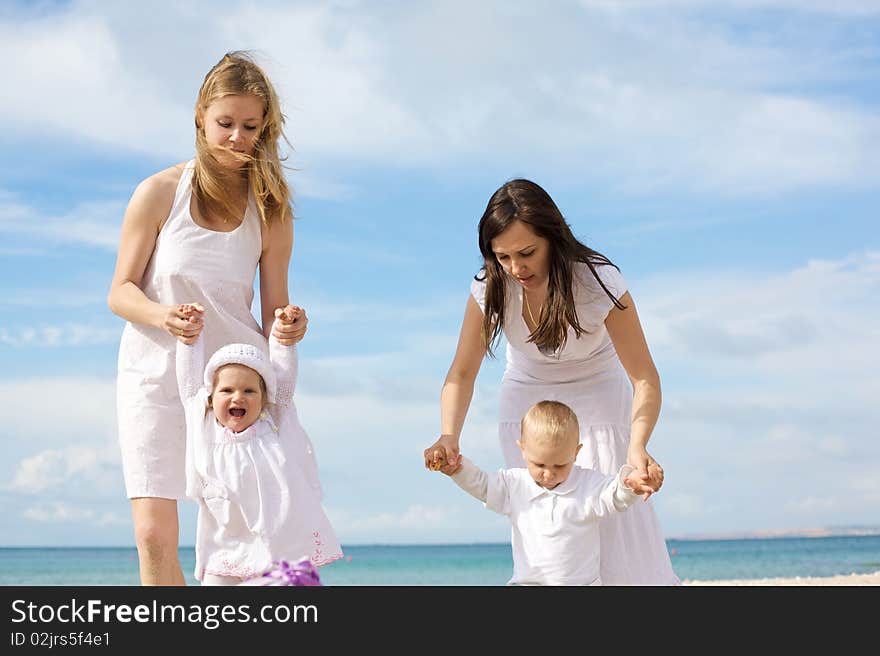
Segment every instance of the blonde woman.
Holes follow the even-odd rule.
[[[175,377],[175,342],[193,343],[206,324],[203,339],[209,354],[230,341],[264,347],[274,320],[273,310],[289,304],[287,277],[293,241],[292,209],[278,151],[284,122],[276,92],[262,69],[244,52],[227,53],[206,75],[195,106],[196,158],[154,174],[137,185],[127,208],[122,226],[116,267],[108,298],[109,309],[126,321],[119,349],[117,387],[118,426],[126,490],[131,502],[141,581],[145,585],[184,585],[178,554],[177,499],[185,498],[185,419]],[[277,325],[274,334],[282,345],[293,345],[304,336],[308,320],[303,313],[295,323]],[[255,275],[259,266],[261,326],[251,313]],[[187,303],[201,307],[199,312],[186,312]]]

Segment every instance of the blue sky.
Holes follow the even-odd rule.
[[[0,545],[124,545],[133,543],[116,438],[114,382],[118,341],[124,323],[105,307],[121,220],[129,196],[142,178],[193,155],[192,105],[204,74],[229,49],[251,49],[270,74],[284,102],[297,217],[290,281],[293,301],[307,308],[312,323],[301,353],[297,406],[316,447],[329,513],[344,544],[505,541],[508,527],[442,476],[422,469],[421,453],[439,431],[439,390],[452,357],[471,277],[480,266],[475,227],[491,193],[510,177],[530,177],[550,192],[580,238],[618,263],[627,279],[663,382],[664,407],[649,448],[667,470],[666,486],[653,500],[668,536],[878,523],[880,357],[876,342],[880,305],[880,6],[875,2],[815,2],[795,0],[369,3],[351,2],[7,3],[0,8],[0,56],[8,65],[0,105],[0,143],[9,156],[0,162],[0,386],[6,406],[0,432],[5,457],[0,462]],[[494,423],[502,361],[484,363],[462,439],[462,450],[487,469],[502,465]],[[194,504],[182,508],[181,543],[192,543]]]

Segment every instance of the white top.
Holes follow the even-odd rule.
[[[451,477],[464,490],[484,502],[487,508],[508,517],[512,525],[512,544],[514,571],[508,585],[601,585],[599,521],[612,513],[624,511],[640,497],[622,482],[633,469],[630,465],[623,465],[616,475],[606,476],[592,470],[574,466],[568,478],[553,489],[547,489],[537,484],[525,468],[502,469],[488,474],[463,457],[461,469]]]
[[[221,425],[206,404],[210,391],[202,381],[205,361],[202,337],[192,346],[177,344],[177,374],[187,422],[186,493],[200,503],[197,525],[195,577],[201,580],[205,574],[246,578],[263,572],[279,559],[294,562],[306,557],[319,567],[343,556],[335,533],[321,505],[322,493],[313,446],[300,423],[293,400],[298,367],[296,346],[282,346],[273,336],[269,341],[269,356],[277,381],[276,399],[250,427],[237,434]]]
[[[230,232],[216,231],[197,225],[191,215],[193,160],[186,164],[180,177],[170,213],[157,237],[153,252],[142,277],[142,291],[148,299],[162,304],[199,303],[205,308],[203,337],[208,354],[227,343],[248,343],[265,348],[265,339],[250,309],[254,296],[254,281],[262,250],[261,221],[254,198],[250,197],[241,224]],[[161,328],[127,322],[121,338],[118,357],[117,406],[119,436],[127,495],[133,497],[184,498],[184,482],[185,419],[178,392],[175,370],[176,339]]]
[[[581,327],[586,331],[578,338],[569,325],[565,345],[551,353],[543,354],[533,342],[528,342],[530,331],[523,318],[523,290],[521,285],[508,280],[505,286],[505,318],[502,328],[507,341],[506,353],[507,367],[505,376],[563,382],[574,377],[582,377],[604,366],[612,366],[617,355],[603,322],[614,305],[586,264],[577,261],[573,265],[573,294],[576,311]],[[613,265],[595,266],[601,281],[617,299],[627,292],[627,285],[622,275]],[[475,280],[471,281],[471,293],[480,307],[485,312],[485,281]],[[588,363],[589,367],[585,372],[584,365]]]

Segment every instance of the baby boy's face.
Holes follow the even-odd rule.
[[[547,489],[553,489],[565,481],[571,472],[580,446],[576,436],[559,444],[553,444],[548,441],[524,434],[518,442],[529,472],[537,484]]]
[[[263,408],[263,395],[258,372],[243,365],[231,364],[220,368],[215,377],[215,384],[211,398],[212,408],[217,421],[237,434],[250,426],[258,419]]]

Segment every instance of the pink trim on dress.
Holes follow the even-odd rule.
[[[219,576],[224,576],[242,578],[247,578],[262,572],[262,570],[256,570],[247,566],[237,565],[225,558],[221,558],[221,567],[206,567],[203,573]]]
[[[323,542],[319,532],[312,532],[315,548],[311,560],[313,564],[320,567],[335,561],[343,557],[342,552],[326,558],[323,553]]]

